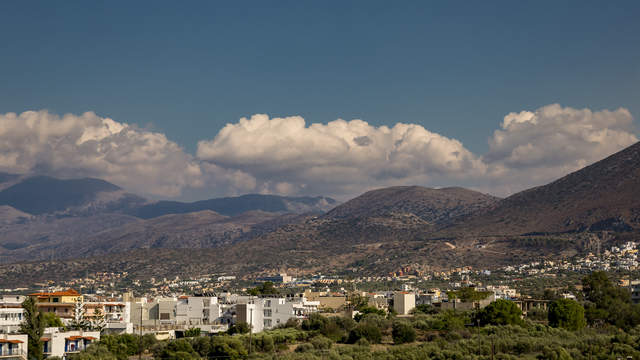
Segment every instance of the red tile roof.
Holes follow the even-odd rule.
[[[74,296],[79,295],[81,294],[72,289],[69,289],[65,291],[51,292],[44,292],[29,294],[29,296],[36,296],[40,297],[53,296]]]

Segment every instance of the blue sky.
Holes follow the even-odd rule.
[[[45,109],[54,114],[94,112],[98,115],[165,134],[192,155],[197,153],[198,141],[213,139],[224,125],[255,114],[268,114],[272,117],[301,116],[309,123],[326,123],[336,119],[362,119],[374,126],[408,123],[420,125],[434,133],[461,141],[467,149],[479,157],[491,150],[488,141],[509,112],[532,111],[553,103],[576,109],[588,108],[595,111],[625,107],[636,119],[640,113],[640,1],[595,2],[579,1],[395,2],[381,1],[263,2],[118,2],[41,2],[0,2],[0,113]]]

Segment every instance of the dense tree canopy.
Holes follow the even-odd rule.
[[[630,290],[618,286],[611,281],[605,272],[597,271],[583,278],[583,290],[585,298],[585,312],[588,323],[592,325],[600,325],[607,323],[625,329],[629,329],[640,324],[640,305],[631,304]]]
[[[569,299],[558,299],[550,304],[548,312],[548,320],[550,326],[564,328],[570,330],[578,330],[584,328],[586,324],[586,321],[584,315],[584,308],[577,301]]]
[[[257,296],[262,295],[275,295],[279,294],[279,290],[274,286],[273,282],[269,281],[267,281],[254,288],[248,290],[249,295]]]
[[[478,301],[483,300],[490,296],[493,292],[485,291],[477,291],[472,287],[464,287],[459,290],[446,292],[449,299],[458,299],[464,302]]]
[[[514,302],[506,300],[500,299],[493,302],[478,312],[477,317],[481,325],[508,325],[521,324],[523,323],[522,316],[522,312]]]

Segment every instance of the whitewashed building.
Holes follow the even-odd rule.
[[[25,300],[25,296],[15,295],[6,295],[0,297],[0,333],[8,333],[17,332],[24,317],[24,310],[21,303]]]
[[[46,358],[55,356],[65,358],[71,354],[78,353],[84,350],[94,342],[100,341],[100,331],[84,331],[80,330],[74,331],[68,331],[62,332],[55,328],[47,328],[45,334],[42,338],[43,344],[43,352]]]
[[[177,300],[176,311],[176,324],[181,325],[197,325],[218,323],[221,316],[221,308],[217,297],[187,296],[182,296]]]
[[[0,334],[0,359],[21,360],[27,360],[28,342],[28,335],[20,334]]]
[[[393,307],[398,315],[408,315],[415,308],[416,304],[416,294],[402,291],[394,293],[393,301],[394,299]]]
[[[236,304],[236,323],[245,322],[251,326],[253,332],[259,332],[266,329],[270,329],[285,323],[290,319],[304,319],[310,314],[318,311],[320,301],[309,301],[303,297],[289,297],[285,298],[277,297],[271,298],[258,298],[251,300],[245,304]]]

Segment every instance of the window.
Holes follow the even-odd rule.
[[[271,317],[272,315],[272,310],[270,309],[264,309],[263,314],[264,312],[264,317]]]

